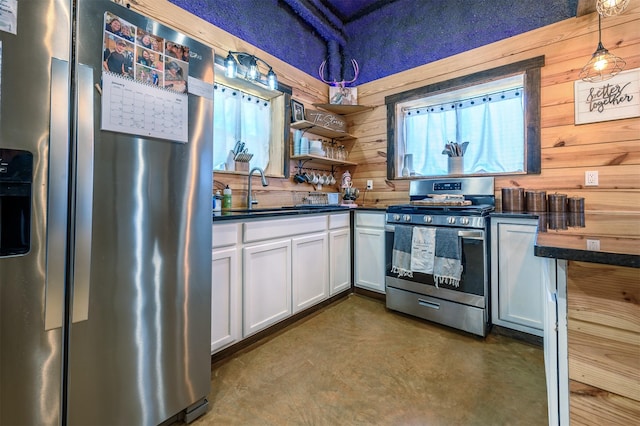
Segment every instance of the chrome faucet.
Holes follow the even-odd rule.
[[[247,202],[247,209],[251,210],[253,204],[257,204],[259,202],[252,198],[251,191],[252,183],[251,185],[252,176],[255,171],[259,172],[261,176],[261,182],[263,187],[269,186],[267,180],[262,169],[258,167],[253,167],[250,171],[248,175],[248,179]]]

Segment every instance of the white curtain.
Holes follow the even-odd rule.
[[[246,148],[248,148],[248,152],[254,154],[250,163],[250,167],[258,166],[264,170],[267,168],[269,161],[269,154],[271,130],[271,109],[270,102],[250,95],[244,95],[241,104],[240,140],[246,143]]]
[[[229,152],[233,150],[238,141],[244,142],[248,153],[254,154],[249,167],[257,166],[265,169],[269,162],[269,148],[271,129],[271,105],[269,101],[217,83],[214,87],[214,170],[225,170],[225,165]]]
[[[516,88],[499,94],[489,95],[452,103],[409,109],[404,112],[404,120],[405,154],[413,154],[413,165],[416,175],[442,175],[448,173],[448,156],[442,153],[447,142],[469,142],[464,157],[464,173],[496,173],[519,172],[524,170],[524,111],[522,88]]]

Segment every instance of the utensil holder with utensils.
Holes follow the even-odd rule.
[[[253,154],[240,152],[234,155],[234,161],[235,171],[244,171],[248,172],[249,170],[249,163],[253,156]]]
[[[464,161],[462,156],[458,156],[456,157],[448,157],[448,174],[458,175],[459,174],[463,174],[464,172]]]

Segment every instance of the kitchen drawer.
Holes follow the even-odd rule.
[[[356,212],[356,216],[355,225],[358,227],[365,227],[384,228],[385,222],[385,212],[375,213]]]
[[[244,231],[244,236],[243,241],[246,243],[265,240],[310,233],[327,231],[327,215],[315,215],[288,219],[278,219],[258,221],[254,221],[243,223]]]
[[[387,308],[419,317],[427,320],[446,325],[465,331],[480,335],[485,335],[486,318],[484,316],[484,309],[453,303],[445,300],[427,296],[391,287],[386,287],[386,304]]]
[[[343,213],[341,214],[333,214],[329,216],[329,229],[334,229],[346,227],[350,226],[350,213]]]
[[[237,244],[238,240],[238,223],[232,224],[219,224],[213,225],[212,244],[213,248],[228,246]]]

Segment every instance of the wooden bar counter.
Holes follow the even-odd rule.
[[[640,214],[602,212],[584,215],[583,222],[540,215],[540,224],[534,253],[538,256],[567,260],[567,325],[569,388],[569,416],[571,425],[640,424]]]

